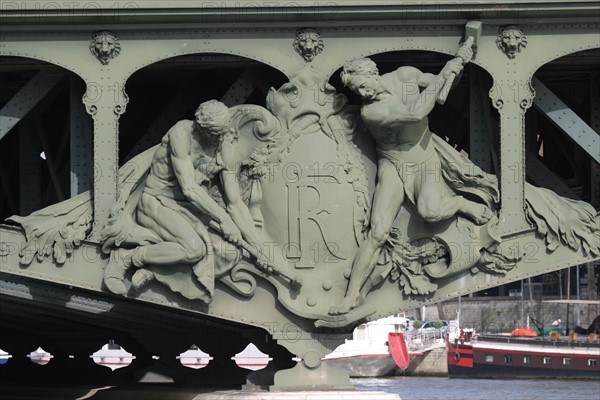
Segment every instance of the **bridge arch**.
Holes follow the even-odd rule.
[[[191,48],[188,50],[183,50],[161,54],[148,59],[143,59],[137,62],[131,63],[125,78],[128,79],[138,72],[153,65],[197,56],[208,55],[216,55],[237,57],[241,59],[260,64],[267,65],[281,73],[286,74],[285,69],[275,61],[266,58],[256,54],[234,48],[214,47],[205,47],[198,48]]]
[[[527,162],[534,164],[531,169],[528,164],[528,175],[537,180],[536,184],[546,187],[566,197],[588,202],[596,207],[600,207],[600,194],[597,183],[600,178],[598,162],[594,157],[600,144],[598,134],[600,127],[598,123],[600,116],[598,112],[598,69],[600,57],[600,47],[589,46],[587,50],[570,51],[559,57],[554,57],[533,71],[531,79],[535,94],[534,105],[526,113],[526,132],[529,145]]]
[[[0,104],[2,122],[0,126],[0,157],[3,161],[0,202],[0,219],[3,220],[13,214],[27,214],[35,210],[71,197],[71,187],[88,187],[92,184],[91,162],[91,139],[92,119],[84,110],[82,100],[86,84],[80,74],[67,66],[49,62],[42,57],[30,57],[2,55],[0,59],[0,81],[3,89]],[[71,151],[70,143],[78,143],[78,149]]]
[[[532,76],[541,68],[546,65],[565,57],[586,54],[587,51],[600,49],[600,41],[597,36],[597,31],[595,34],[596,38],[589,38],[586,36],[577,39],[582,41],[575,46],[570,43],[555,48],[553,52],[549,52],[545,57],[539,57],[533,65],[531,72]]]
[[[212,99],[220,100],[229,106],[247,103],[264,106],[269,86],[278,87],[288,79],[281,70],[257,60],[228,52],[201,52],[166,58],[146,65],[129,76],[124,86],[129,99],[127,110],[119,120],[119,140],[120,164],[153,145],[157,144],[170,127],[182,119],[193,119],[195,110],[200,103]]]
[[[22,60],[32,60],[43,64],[41,65],[60,67],[60,68],[71,72],[83,80],[85,80],[85,74],[83,70],[76,65],[78,63],[62,62],[59,57],[42,54],[37,52],[19,51],[8,51],[4,50],[0,55],[0,59],[7,60],[7,59]]]

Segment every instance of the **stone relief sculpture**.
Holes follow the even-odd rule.
[[[277,134],[279,129],[278,121],[263,108],[249,105],[233,107],[230,111],[223,103],[213,100],[201,104],[196,113],[196,121],[183,120],[171,128],[154,152],[139,200],[136,187],[118,205],[101,237],[104,252],[111,251],[111,260],[106,268],[104,281],[108,289],[122,295],[127,289],[123,283],[126,270],[132,266],[138,267],[132,278],[132,288],[138,289],[154,278],[190,299],[199,298],[208,303],[212,300],[215,277],[220,278],[241,294],[246,293],[231,277],[244,249],[253,257],[256,268],[276,273],[277,269],[268,264],[256,227],[262,225],[262,217],[256,203],[260,196],[260,188],[255,181],[261,177],[261,164],[256,152],[267,146],[267,136]],[[237,275],[236,281],[245,281],[252,288],[254,278]],[[189,286],[190,274],[195,286]]]
[[[319,32],[311,28],[304,28],[296,31],[296,36],[293,42],[293,46],[295,50],[306,62],[310,62],[324,50],[324,43],[320,36]]]
[[[274,287],[278,302],[293,314],[312,320],[317,327],[348,327],[375,312],[376,306],[368,296],[383,285],[397,288],[401,299],[428,297],[457,274],[504,274],[518,264],[521,254],[507,255],[498,250],[502,240],[498,233],[499,190],[496,177],[482,171],[429,129],[428,118],[449,76],[458,76],[473,54],[466,45],[436,76],[408,66],[380,76],[376,64],[364,58],[348,61],[342,72],[342,82],[362,97],[362,105],[353,105],[328,82],[328,77],[309,65],[291,76],[288,82],[268,94],[266,106],[242,105],[229,108],[214,99],[199,105],[195,120],[181,120],[167,132],[160,143],[120,167],[119,196],[99,240],[103,251],[110,255],[104,274],[105,289],[117,294],[130,294],[129,289],[142,290],[158,283],[186,298],[208,304],[215,299],[215,284],[220,282],[235,291],[230,296],[253,297],[259,278]],[[93,224],[91,194],[87,192],[24,217],[10,217],[24,228],[27,242],[20,255],[23,266],[49,256],[59,265],[87,237]],[[585,203],[564,199],[547,190],[526,185],[526,215],[551,252],[561,245],[595,255],[600,254],[600,229],[594,208]]]
[[[510,59],[514,59],[517,53],[520,53],[522,49],[527,48],[527,38],[523,31],[515,25],[510,25],[499,29],[496,41],[497,47]]]
[[[381,264],[393,265],[390,278],[398,281],[407,294],[425,295],[437,289],[432,279],[447,276],[475,267],[489,273],[501,273],[514,267],[518,257],[512,259],[493,252],[500,240],[494,228],[497,222],[495,213],[499,208],[499,191],[496,177],[485,173],[463,157],[443,140],[429,130],[427,116],[432,110],[447,79],[453,74],[457,75],[472,56],[470,48],[463,46],[454,59],[450,60],[438,75],[425,74],[412,67],[402,67],[393,72],[380,76],[376,65],[368,58],[353,59],[345,65],[341,74],[342,82],[362,98],[361,118],[376,143],[378,158],[378,180],[374,195],[370,229],[355,257],[346,294],[342,303],[330,309],[330,314],[345,314],[364,301],[366,281],[370,280],[383,253],[387,260]],[[527,214],[541,236],[545,237],[550,252],[561,242],[573,248],[596,254],[600,251],[599,233],[594,208],[585,203],[562,198],[550,191],[526,185]],[[452,264],[452,253],[449,265],[440,269],[438,261],[448,256],[448,249],[437,241],[420,240],[414,243],[406,243],[393,228],[393,223],[402,205],[406,206],[422,219],[429,222],[436,222],[458,216],[457,223],[464,226],[458,230],[476,232],[468,223],[480,226],[486,224],[488,238],[480,242],[479,254],[461,267]],[[477,235],[464,235],[466,241],[468,236],[474,239]],[[470,221],[462,221],[460,217],[465,217]]]
[[[121,53],[121,45],[115,35],[108,31],[101,31],[93,34],[91,43],[89,47],[90,51],[103,65],[107,65],[110,61],[110,60],[115,58]]]
[[[133,288],[138,289],[151,280],[156,279],[188,298],[210,302],[214,286],[214,279],[230,272],[241,258],[241,249],[234,246],[243,244],[246,251],[250,252],[260,268],[269,268],[255,232],[255,223],[261,223],[260,211],[253,207],[251,196],[259,196],[253,183],[260,173],[260,163],[252,160],[252,152],[267,144],[267,135],[278,132],[278,121],[260,107],[249,105],[229,108],[215,100],[202,103],[196,112],[196,121],[184,120],[173,126],[158,145],[142,153],[120,168],[120,198],[111,211],[111,218],[101,234],[102,250],[110,255],[110,261],[105,270],[104,283],[108,290],[117,294],[124,294],[128,291],[124,283],[126,270],[136,266],[132,279]],[[11,217],[11,220],[22,224],[31,237],[22,253],[22,263],[29,264],[37,254],[38,259],[51,254],[57,263],[64,263],[68,254],[86,237],[92,226],[91,198],[88,191],[65,202],[54,205],[25,217]],[[225,282],[243,292],[236,284],[224,277]],[[43,223],[54,220],[54,226]],[[236,142],[246,146],[235,147]],[[191,270],[195,278],[191,282]],[[245,138],[241,141],[240,132]]]
[[[446,81],[452,74],[459,75],[465,63],[470,60],[472,53],[471,48],[463,47],[456,58],[448,62],[439,75],[425,74],[412,67],[404,67],[380,77],[376,65],[369,59],[364,58],[352,60],[344,66],[341,77],[344,84],[362,97],[361,117],[368,131],[375,139],[379,161],[378,168],[378,182],[375,190],[371,215],[371,228],[354,261],[348,290],[344,303],[331,309],[332,314],[345,313],[357,304],[360,289],[368,278],[377,260],[376,254],[383,245],[391,232],[392,224],[402,205],[407,202],[426,221],[435,222],[452,217],[458,213],[468,218],[478,225],[488,222],[492,216],[490,206],[498,195],[494,182],[475,176],[464,176],[459,173],[456,180],[443,179],[444,168],[436,145],[437,137],[429,130],[427,116],[432,110]],[[466,199],[461,193],[464,186],[469,192],[480,191],[484,202],[478,203]],[[468,178],[472,180],[471,186],[465,184]]]
[[[218,270],[231,268],[241,256],[229,243],[237,244],[245,240],[253,245],[259,266],[266,266],[266,257],[262,255],[253,220],[246,204],[242,201],[236,174],[235,144],[237,131],[231,125],[230,110],[223,104],[215,100],[202,103],[196,113],[196,121],[185,120],[178,123],[169,130],[154,153],[144,186],[135,210],[137,225],[133,224],[130,212],[116,212],[102,234],[103,245],[106,250],[114,245],[133,244],[138,246],[131,249],[112,250],[110,262],[106,269],[104,281],[108,289],[114,293],[125,294],[127,290],[123,282],[126,270],[132,266],[139,267],[132,279],[133,288],[138,289],[155,275],[143,266],[147,265],[158,265],[189,264],[194,265],[194,273],[208,294],[205,300],[209,302],[214,282],[214,268],[210,262],[200,262],[213,255]],[[212,198],[203,184],[213,179],[219,174],[226,204],[225,209]],[[224,240],[214,246],[206,228],[209,222],[215,223]],[[133,226],[139,232],[128,232],[126,241],[122,241],[123,231],[131,231]],[[207,251],[209,245],[215,251]]]

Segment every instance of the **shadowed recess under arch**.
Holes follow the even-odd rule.
[[[142,151],[158,143],[167,130],[176,122],[182,119],[193,119],[195,110],[200,103],[212,99],[220,100],[229,106],[240,104],[253,104],[264,106],[269,86],[278,87],[287,81],[287,77],[277,69],[262,63],[246,58],[227,54],[203,53],[170,58],[147,66],[135,72],[127,81],[125,90],[130,98],[127,110],[120,119],[120,138],[119,151],[121,164]]]

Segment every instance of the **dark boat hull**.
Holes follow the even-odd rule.
[[[448,371],[449,377],[456,378],[552,378],[600,379],[600,343],[592,343],[585,341],[525,339],[501,337],[483,337],[478,339],[474,346],[472,343],[448,343]]]
[[[600,379],[600,372],[596,371],[567,370],[557,369],[547,369],[523,367],[517,367],[513,366],[509,367],[474,363],[473,367],[465,367],[448,364],[448,374],[450,378],[472,378],[491,379],[495,378],[518,379],[537,379],[541,378],[554,379],[568,378],[573,379]]]

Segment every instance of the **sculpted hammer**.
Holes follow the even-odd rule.
[[[462,46],[467,46],[473,50],[473,57],[475,57],[478,42],[481,36],[482,25],[481,21],[469,21],[465,26],[465,37],[466,39]],[[443,105],[445,103],[446,99],[456,77],[456,75],[454,74],[447,79],[441,92],[437,100],[438,103]],[[464,65],[470,61],[463,58],[463,65]]]

